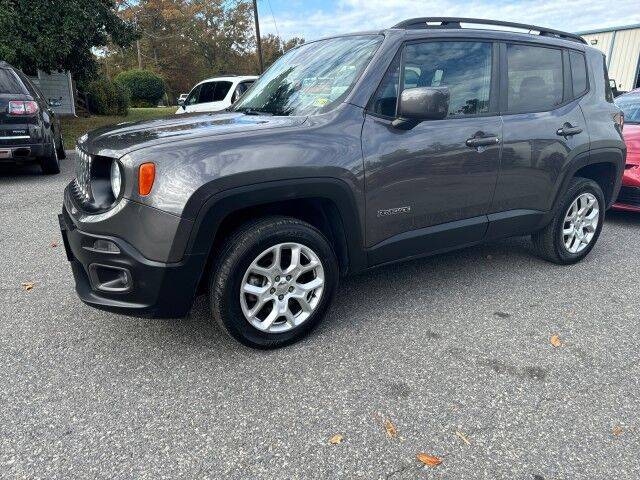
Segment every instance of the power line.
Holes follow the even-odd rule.
[[[275,17],[273,11],[270,1],[271,0],[267,0],[267,1],[275,27],[277,37],[280,39],[280,36]],[[279,40],[279,45],[281,49],[282,53],[284,53],[284,42]]]

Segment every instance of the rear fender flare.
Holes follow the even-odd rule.
[[[580,154],[570,163],[556,192],[554,204],[554,207],[546,216],[545,220],[547,224],[553,217],[562,197],[567,190],[571,180],[581,168],[591,165],[604,163],[612,165],[615,170],[615,179],[612,197],[607,208],[614,202],[620,189],[625,160],[623,151],[617,148],[601,148]]]

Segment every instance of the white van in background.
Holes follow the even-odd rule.
[[[259,77],[255,76],[223,76],[206,79],[196,85],[191,91],[186,98],[180,105],[178,109],[175,113],[179,114],[197,112],[212,112],[224,110],[233,104],[253,83]]]

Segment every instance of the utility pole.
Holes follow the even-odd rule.
[[[142,58],[141,53],[140,42],[138,39],[136,42],[137,50],[138,69],[142,70]]]
[[[258,9],[257,4],[257,0],[253,0],[254,14],[255,28],[256,32],[257,50],[259,60],[259,64],[260,74],[262,74],[264,70],[262,51],[261,44],[261,39],[259,26]]]

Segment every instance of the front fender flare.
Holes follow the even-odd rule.
[[[275,202],[309,198],[317,198],[329,200],[336,206],[342,223],[347,248],[350,272],[359,272],[366,268],[366,257],[363,247],[363,231],[356,199],[351,188],[346,182],[334,178],[316,177],[310,178],[276,181],[272,181],[233,188],[219,192],[209,197],[201,206],[194,220],[183,219],[187,222],[193,222],[185,249],[185,254],[210,254],[216,234],[223,220],[236,211]]]

